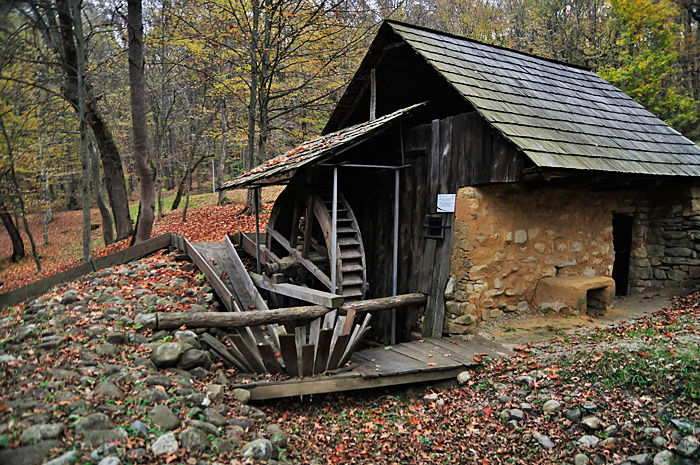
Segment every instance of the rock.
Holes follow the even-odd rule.
[[[205,421],[197,420],[189,420],[190,425],[196,427],[204,432],[208,435],[215,436],[219,436],[220,432],[219,427]]]
[[[20,326],[14,329],[11,334],[12,339],[16,342],[22,343],[28,339],[33,339],[37,337],[37,331],[36,333],[37,326],[34,324],[30,324],[25,326]]]
[[[120,332],[112,332],[106,335],[106,341],[112,344],[125,345],[128,341],[127,337],[124,333]]]
[[[600,420],[595,416],[586,416],[588,417],[584,417],[581,421],[582,425],[590,430],[599,430],[602,428],[602,424]]]
[[[183,448],[188,451],[194,453],[203,452],[209,448],[209,440],[204,432],[195,427],[189,427],[187,430],[180,434],[180,440]]]
[[[139,393],[137,396],[140,399],[151,403],[155,403],[167,401],[170,397],[168,395],[160,390],[156,389],[148,389],[150,390],[145,390]]]
[[[234,398],[242,404],[247,404],[250,398],[250,391],[244,389],[238,388],[237,388],[233,390],[233,394]]]
[[[72,450],[67,452],[56,458],[44,463],[44,465],[68,465],[74,463],[78,455],[78,451]]]
[[[102,356],[107,355],[116,355],[119,353],[119,349],[117,347],[110,343],[105,342],[105,343],[98,345],[95,349],[95,350],[97,354]]]
[[[202,367],[206,369],[209,369],[211,365],[211,358],[208,352],[196,349],[191,349],[181,355],[180,361],[178,366],[184,370],[189,370],[196,367]]]
[[[469,371],[462,371],[457,377],[457,381],[459,385],[464,385],[467,383],[471,380],[471,375]]]
[[[572,409],[567,409],[565,413],[565,417],[569,420],[573,422],[578,422],[581,418],[582,414],[580,409],[578,408],[574,408]]]
[[[135,420],[130,426],[131,429],[137,433],[144,435],[146,435],[147,434],[149,429],[147,424],[138,420]]]
[[[180,419],[174,414],[170,408],[164,405],[157,405],[149,412],[148,417],[153,423],[162,429],[168,431],[176,429],[180,424]]]
[[[207,385],[206,388],[208,397],[211,401],[216,402],[220,401],[223,397],[224,391],[224,386],[217,384]]]
[[[574,465],[587,465],[589,461],[588,457],[584,454],[577,454],[574,458]]]
[[[548,436],[541,434],[537,432],[533,432],[533,436],[537,439],[538,443],[544,448],[548,450],[549,450],[555,447],[555,445]]]
[[[267,461],[271,458],[273,447],[270,441],[266,439],[257,439],[243,446],[241,453],[242,458],[250,458],[257,460]]]
[[[699,450],[700,446],[697,439],[693,436],[688,436],[680,441],[677,445],[675,451],[677,454],[687,458],[689,458],[695,454]]]
[[[151,446],[151,450],[156,456],[170,453],[175,452],[179,449],[178,442],[173,433],[168,433],[159,437]]]
[[[65,427],[62,423],[52,423],[50,424],[38,424],[30,427],[23,432],[20,436],[21,443],[27,444],[49,439],[55,439],[59,437],[63,434]]]
[[[659,435],[661,432],[662,431],[658,428],[652,427],[645,427],[643,430],[643,432],[647,435]]]
[[[553,413],[557,411],[561,408],[561,403],[556,400],[553,399],[549,400],[543,404],[542,408],[545,413]]]
[[[156,344],[151,357],[151,361],[159,368],[166,368],[176,366],[182,354],[182,346],[178,343],[162,343]]]
[[[631,463],[637,465],[652,465],[652,458],[650,454],[639,454],[632,456],[628,456],[626,460]]]
[[[248,417],[254,420],[257,420],[262,421],[266,419],[266,417],[265,413],[261,410],[255,407],[251,407],[249,413],[248,412]],[[438,400],[435,404],[439,404],[440,400]]]
[[[424,403],[427,405],[428,405],[436,401],[437,401],[438,397],[439,397],[437,393],[429,393],[431,394],[426,394],[423,398]]]
[[[619,431],[619,427],[616,425],[610,425],[604,429],[604,434],[608,436],[609,437],[615,436],[617,435]]]
[[[225,426],[229,423],[224,416],[216,410],[212,408],[206,408],[204,411],[204,420],[210,423],[219,427]]]
[[[75,291],[69,291],[64,294],[64,296],[60,302],[64,305],[69,305],[77,302],[81,300]]]
[[[530,376],[520,376],[517,378],[517,382],[522,386],[526,388],[529,388],[534,385],[534,379]]]
[[[61,442],[57,440],[48,440],[24,447],[0,450],[0,464],[25,465],[32,465],[42,463],[50,453],[51,449],[56,448],[61,446]]]
[[[530,413],[533,409],[532,405],[529,403],[521,403],[520,405],[520,409],[527,413]]]
[[[599,437],[588,435],[583,435],[577,442],[578,446],[589,447],[595,447],[600,441]]]
[[[235,427],[239,427],[244,430],[250,430],[255,426],[255,422],[248,418],[234,417],[229,420],[228,424],[229,424]]]
[[[98,446],[108,442],[119,442],[122,440],[127,438],[127,433],[121,428],[112,428],[114,429],[102,430],[97,430],[88,432],[84,435],[83,440],[84,447],[88,447],[90,448]]]
[[[668,441],[667,440],[667,439],[661,436],[656,436],[652,441],[653,445],[658,448],[664,447]]]
[[[90,453],[90,458],[95,461],[99,461],[107,457],[111,454],[116,453],[117,449],[115,444],[109,443],[108,444],[104,444],[100,446],[94,450]]]
[[[665,450],[656,454],[653,459],[653,465],[672,465],[674,462],[674,453],[669,450]]]
[[[108,397],[110,398],[123,399],[124,395],[120,388],[113,383],[109,381],[101,381],[95,388],[95,394],[98,395]]]
[[[270,441],[279,448],[286,448],[287,444],[287,435],[278,425],[272,424],[266,427],[266,431],[270,434]]]
[[[509,419],[512,419],[520,421],[524,418],[524,412],[520,409],[510,409],[509,411],[508,409]]]
[[[691,424],[687,422],[676,419],[672,419],[671,422],[676,428],[683,432],[688,431],[695,431],[695,429],[692,424]]]
[[[87,416],[82,419],[76,424],[74,429],[76,434],[81,436],[89,432],[99,430],[110,430],[116,427],[116,425],[110,417],[102,413],[95,413]]]
[[[99,465],[119,465],[121,464],[121,460],[117,457],[106,457],[101,460],[98,464]]]

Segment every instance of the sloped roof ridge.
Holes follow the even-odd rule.
[[[441,36],[465,41],[491,49],[497,49],[501,51],[510,52],[532,60],[539,62],[546,62],[566,67],[588,72],[595,75],[591,68],[585,66],[570,63],[560,60],[539,56],[534,54],[503,46],[489,43],[468,37],[438,30],[422,26],[412,24],[393,19],[384,19],[385,23],[393,24],[434,34]]]

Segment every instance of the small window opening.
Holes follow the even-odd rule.
[[[440,214],[430,214],[426,216],[426,223],[424,224],[425,232],[425,237],[435,239],[444,239],[444,232],[447,227],[444,224],[444,219],[446,215]]]

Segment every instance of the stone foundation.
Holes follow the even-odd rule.
[[[651,186],[647,191],[635,190],[595,192],[584,189],[543,189],[528,191],[518,184],[460,188],[458,192],[455,217],[450,280],[445,290],[446,310],[444,332],[463,333],[472,331],[478,322],[499,317],[505,313],[527,310],[532,305],[539,280],[546,277],[585,276],[611,277],[615,257],[612,230],[613,212],[632,215],[633,223],[629,287],[630,292],[639,292],[650,287],[686,284],[686,280],[700,277],[700,188]]]

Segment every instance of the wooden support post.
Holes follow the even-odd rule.
[[[256,272],[261,275],[260,245],[260,235],[259,212],[260,207],[259,205],[259,201],[261,193],[260,188],[256,188],[254,192],[254,205],[256,221],[256,233],[255,237],[256,241]]]
[[[398,236],[399,232],[399,184],[400,180],[399,173],[399,169],[394,169],[395,179],[395,188],[394,211],[393,240],[392,287],[392,295],[397,296],[398,270],[398,244],[399,240]],[[396,309],[394,308],[391,315],[391,336],[390,343],[392,346],[396,344]]]
[[[371,82],[370,83],[371,94],[370,95],[370,116],[369,114],[370,121],[376,120],[376,96],[377,92],[376,85],[376,69],[373,68],[371,71],[370,78]]]
[[[333,194],[332,219],[331,232],[332,236],[331,247],[331,273],[332,293],[337,293],[337,264],[338,260],[337,253],[337,216],[338,186],[338,168],[334,166],[333,173]]]

